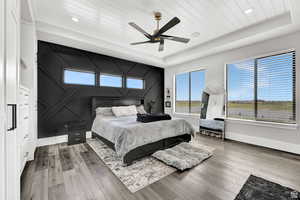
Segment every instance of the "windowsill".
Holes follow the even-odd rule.
[[[173,115],[182,116],[190,117],[188,116],[192,117],[196,117],[199,118],[200,116],[200,114],[194,113],[181,113],[173,112]]]
[[[296,130],[298,128],[298,124],[288,124],[272,122],[257,121],[253,120],[248,120],[232,118],[224,118],[229,122],[235,122],[240,124],[251,125],[261,126],[265,127],[278,128],[285,129]]]

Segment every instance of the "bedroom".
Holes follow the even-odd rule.
[[[299,56],[300,40],[300,5],[298,0],[272,0],[154,1],[56,0],[52,1],[38,0],[25,0],[19,1],[3,0],[0,5],[1,21],[0,79],[1,83],[0,186],[0,199],[18,200],[37,199],[188,199],[229,200],[238,199],[300,199],[300,108]]]

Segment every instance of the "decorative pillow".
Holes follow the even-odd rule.
[[[140,106],[136,106],[137,112],[140,114],[147,114],[147,113],[144,108],[144,105],[138,105]]]
[[[130,105],[132,106],[126,106],[112,107],[112,111],[116,117],[124,116],[128,116],[135,115],[137,114],[137,110],[135,105]]]
[[[96,109],[96,114],[98,115],[109,116],[113,116],[114,115],[112,111],[112,107],[99,107],[97,108]]]

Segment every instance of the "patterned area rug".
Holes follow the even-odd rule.
[[[299,192],[292,189],[269,181],[262,178],[251,175],[248,179],[235,199],[236,200],[300,200],[300,194]]]
[[[124,167],[120,158],[118,158],[115,152],[98,139],[91,139],[87,141],[87,142],[91,147],[98,155],[102,160],[121,181],[129,190],[133,193],[171,174],[176,171],[176,169],[168,166],[159,161],[152,157],[147,157],[137,161],[132,164],[132,165]]]
[[[98,155],[102,160],[129,190],[133,193],[161,179],[171,174],[177,170],[150,156],[137,161],[132,164],[132,165],[124,167],[120,158],[118,158],[115,152],[102,142],[98,139],[88,139],[87,142],[91,147]],[[201,146],[194,140],[191,144],[202,148],[211,151],[215,150],[212,148],[201,145]]]

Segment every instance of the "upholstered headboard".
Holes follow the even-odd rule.
[[[118,97],[96,96],[91,98],[91,110],[92,118],[93,120],[96,114],[95,111],[97,107],[106,107],[119,106],[138,105],[143,105],[144,103],[144,99],[140,98],[132,97]]]

